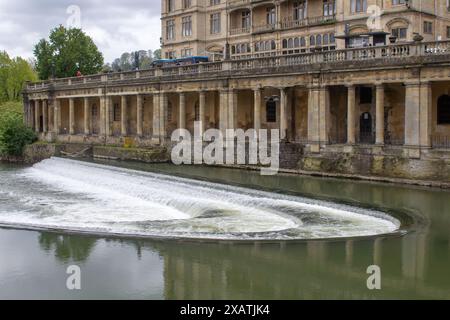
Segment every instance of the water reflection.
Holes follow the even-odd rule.
[[[78,262],[85,262],[94,248],[97,241],[94,238],[71,235],[67,235],[48,233],[40,233],[38,241],[41,248],[46,252],[53,252],[54,256],[62,263],[67,263],[71,261]]]

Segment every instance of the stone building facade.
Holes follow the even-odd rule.
[[[193,131],[195,121],[201,121],[203,130],[210,128],[280,129],[284,143],[302,146],[301,169],[322,171],[365,172],[376,174],[409,177],[408,171],[415,170],[420,177],[433,178],[441,173],[450,181],[450,41],[445,40],[450,23],[446,1],[424,1],[419,11],[420,1],[388,1],[354,0],[363,8],[379,3],[385,12],[381,16],[381,30],[370,30],[365,23],[369,14],[349,14],[356,6],[353,1],[303,1],[314,19],[307,20],[304,25],[293,25],[288,29],[283,28],[283,14],[289,6],[290,1],[230,1],[212,6],[213,0],[171,0],[175,11],[167,12],[167,0],[163,4],[162,26],[173,16],[177,27],[185,13],[192,12],[192,55],[200,54],[211,46],[230,52],[215,61],[191,65],[183,65],[128,72],[96,75],[31,83],[24,89],[24,107],[27,124],[40,134],[41,139],[58,142],[119,145],[129,144],[142,147],[168,144],[173,129],[184,128]],[[263,8],[275,6],[277,14],[275,30],[255,30],[255,23],[247,34],[234,34],[233,16],[249,8],[254,23],[263,4]],[[212,40],[206,33],[205,21],[214,8],[230,21],[231,28],[222,22],[224,31]],[[275,51],[265,54],[255,52],[255,42],[275,36]],[[171,41],[163,41],[163,52],[180,51],[187,44],[182,38]],[[314,24],[324,6],[333,2],[333,20]],[[240,40],[250,42],[250,49],[245,56],[236,54],[236,45]],[[406,166],[387,174],[385,169],[403,163],[401,159],[410,159]],[[328,33],[328,46],[312,46],[310,41],[317,41],[320,33],[321,44]],[[302,37],[306,38],[306,48],[296,48]],[[347,169],[339,168],[349,161],[353,163]],[[182,2],[189,2],[191,7],[182,9]],[[432,34],[428,34],[422,30],[431,27]],[[371,168],[366,168],[360,163],[371,163]],[[336,46],[331,46],[331,33]],[[163,27],[163,39],[167,30]]]

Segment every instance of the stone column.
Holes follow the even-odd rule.
[[[224,136],[225,136],[226,130],[228,126],[228,98],[228,90],[221,90],[220,93],[220,103],[219,118],[220,116],[219,124],[220,122],[219,128]]]
[[[90,109],[89,98],[85,97],[84,100],[84,133],[85,135],[89,135],[91,134],[90,121],[90,113],[91,115]]]
[[[230,89],[229,92],[229,101],[228,124],[228,128],[226,129],[233,129],[237,128],[238,124],[238,91],[234,89]]]
[[[75,102],[74,98],[70,98],[69,101],[69,133],[70,135],[74,135],[75,133]]]
[[[202,135],[205,131],[206,121],[206,115],[205,111],[206,103],[206,92],[204,91],[200,91],[199,96],[199,121],[201,122],[200,127],[201,133]]]
[[[379,145],[384,145],[385,141],[385,137],[384,133],[385,125],[384,102],[385,98],[384,85],[380,84],[379,84],[377,85],[376,86],[376,144]]]
[[[318,85],[314,85],[309,88],[308,101],[308,143],[310,146],[311,152],[320,152],[320,88]]]
[[[54,123],[53,129],[55,134],[58,135],[60,132],[60,101],[59,99],[55,99],[54,102],[54,114],[53,112],[54,120],[53,119]]]
[[[254,129],[257,130],[257,131],[261,129],[261,110],[262,96],[262,92],[261,88],[258,88],[254,90]]]
[[[144,136],[143,135],[143,99],[142,95],[138,94],[136,97],[136,107],[137,105],[136,113],[136,117],[137,121],[136,125],[137,135],[140,137]]]
[[[159,112],[160,106],[160,95],[159,93],[155,93],[154,95],[153,93],[153,138],[155,142],[159,142],[160,136],[160,110]]]
[[[420,146],[420,90],[420,82],[412,82],[410,83],[405,83],[405,143],[406,146],[411,146],[416,147]]]
[[[35,100],[34,112],[35,118],[35,132],[39,133],[40,131],[40,100]]]
[[[319,93],[319,140],[321,144],[329,144],[330,119],[330,94],[329,87],[325,86],[320,88]]]
[[[163,92],[160,95],[160,109],[159,111],[160,113],[159,117],[160,121],[160,132],[161,142],[165,142],[164,141],[167,135],[166,128],[166,114],[168,107],[168,97],[167,93]]]
[[[179,121],[178,125],[179,129],[186,129],[186,97],[185,93],[181,92],[180,94],[179,92]]]
[[[127,123],[127,96],[121,96],[121,134],[122,136],[126,136],[128,132]]]
[[[43,133],[47,133],[48,131],[48,115],[47,100],[42,100],[42,107],[43,125]]]
[[[286,140],[287,138],[288,119],[287,110],[287,93],[286,88],[280,88],[280,139],[282,140]]]
[[[111,96],[107,96],[106,98],[105,96],[105,122],[104,120],[105,126],[105,132],[106,136],[112,136],[113,134],[111,126],[111,123],[113,111],[113,107],[112,98]]]
[[[429,148],[432,146],[431,136],[432,134],[432,90],[430,82],[422,82],[420,90],[420,144],[422,147]]]
[[[350,145],[354,145],[356,142],[356,135],[355,131],[356,121],[356,90],[354,85],[349,85],[348,88],[348,98],[347,119],[347,143]]]

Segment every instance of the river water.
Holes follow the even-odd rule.
[[[164,164],[152,165],[121,162],[95,163],[53,158],[30,167],[0,165],[0,298],[165,299],[216,299],[395,298],[450,298],[450,278],[447,274],[450,266],[450,193],[446,191],[402,186],[285,175],[261,176],[256,172],[219,168],[195,167],[179,167]],[[66,289],[67,266],[76,265],[81,268],[82,290],[71,291]],[[381,270],[382,290],[368,290],[366,268],[377,264]]]

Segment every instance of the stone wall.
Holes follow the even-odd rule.
[[[93,146],[93,157],[102,159],[138,161],[148,163],[159,163],[168,162],[170,159],[170,154],[168,153],[166,148],[160,147],[154,147],[149,149],[135,148],[129,148],[106,146]]]

